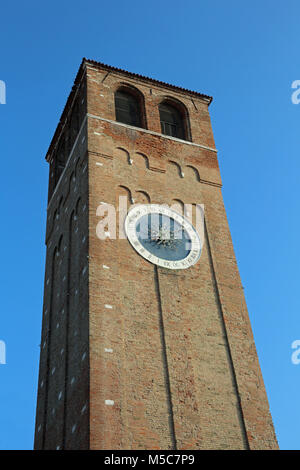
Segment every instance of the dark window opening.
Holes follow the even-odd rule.
[[[55,180],[56,179],[55,183],[56,185],[59,180],[61,175],[62,174],[65,167],[64,163],[60,162],[57,162],[56,171],[56,176]]]
[[[138,101],[136,97],[125,91],[121,90],[116,92],[115,96],[115,100],[116,120],[123,123],[134,126],[138,127],[142,127],[141,122],[141,117],[140,106]]]
[[[62,136],[61,139],[55,158],[55,186],[56,186],[65,167],[66,163],[65,141],[64,138],[66,136]]]
[[[166,103],[162,103],[159,107],[160,118],[161,126],[161,130],[163,134],[182,139],[185,139],[184,122],[181,113],[176,108],[171,105]]]

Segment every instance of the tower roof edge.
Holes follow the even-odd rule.
[[[149,77],[148,77],[109,65],[83,57],[76,76],[70,93],[68,97],[57,126],[47,151],[45,159],[49,162],[49,158],[56,140],[59,135],[62,128],[76,92],[77,87],[80,82],[82,73],[84,72],[86,64],[99,68],[109,71],[115,72],[148,82],[152,83],[157,86],[159,86],[191,95],[205,100],[209,106],[213,99],[211,96],[198,92],[190,90],[174,85]]]

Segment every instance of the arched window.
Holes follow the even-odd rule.
[[[123,123],[134,126],[139,127],[144,127],[143,122],[141,110],[140,99],[132,93],[126,89],[120,88],[115,94],[115,104],[116,120]]]
[[[161,126],[161,130],[163,134],[182,139],[186,139],[186,133],[184,119],[183,114],[179,110],[179,109],[168,102],[164,101],[159,105],[159,109]]]

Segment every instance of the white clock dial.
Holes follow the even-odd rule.
[[[202,247],[202,242],[198,234],[191,223],[180,214],[174,210],[162,205],[153,204],[137,205],[129,211],[125,220],[125,232],[130,243],[137,252],[146,259],[156,265],[170,269],[185,269],[195,264],[200,258]]]

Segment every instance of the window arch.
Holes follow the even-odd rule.
[[[160,121],[161,125],[161,130],[162,134],[171,136],[176,137],[180,139],[187,140],[188,133],[187,118],[187,114],[185,111],[181,110],[181,106],[174,103],[168,100],[164,100],[159,106]]]
[[[121,86],[115,93],[115,108],[116,120],[119,122],[138,127],[145,127],[145,122],[143,108],[143,99],[139,92],[128,87]]]

